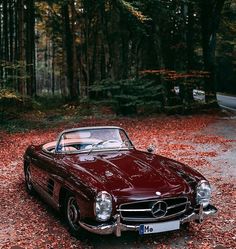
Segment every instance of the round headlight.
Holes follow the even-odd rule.
[[[97,193],[95,204],[95,211],[96,219],[100,221],[106,221],[110,218],[112,211],[112,198],[110,194],[104,191]]]
[[[196,200],[197,204],[202,204],[204,208],[207,207],[210,201],[211,195],[211,189],[210,184],[206,181],[203,181],[199,182],[199,183],[197,187]]]

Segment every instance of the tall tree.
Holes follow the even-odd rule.
[[[195,66],[194,65],[194,35],[195,37],[194,28],[194,6],[193,2],[189,1],[186,6],[187,10],[187,17],[189,18],[186,18],[187,26],[186,42],[187,54],[187,67],[188,71],[193,70]]]
[[[3,45],[2,38],[2,0],[0,2],[0,85],[2,89],[4,85],[3,76],[3,50],[2,43]]]
[[[68,1],[63,1],[61,7],[61,12],[63,19],[63,39],[64,49],[66,56],[66,61],[67,75],[69,92],[70,98],[71,100],[75,100],[78,96],[78,92],[77,71],[73,70],[77,70],[76,65],[76,55],[75,38],[73,32],[74,32],[74,24],[75,20],[72,21],[73,25],[71,25],[71,21],[70,17],[69,6],[75,8],[72,6],[74,3],[74,1],[70,2],[70,5]]]
[[[24,0],[17,0],[17,7],[18,25],[18,55],[17,59],[19,64],[18,81],[18,91],[23,95],[25,95],[25,45],[24,40],[25,36],[24,23]]]
[[[15,11],[14,0],[9,0],[9,58],[10,62],[12,62],[13,64],[14,58],[14,34],[15,30],[14,17]],[[12,71],[11,75],[13,73]]]
[[[27,87],[27,95],[31,96],[31,97],[35,96],[36,92],[35,71],[35,13],[34,0],[27,0],[26,3],[26,14],[25,12],[26,18],[26,48],[27,46],[26,53],[26,61],[27,81],[26,80]]]
[[[76,17],[75,2],[74,0],[70,0],[69,4],[71,13],[71,30],[72,48],[72,65],[73,76],[71,90],[71,95],[72,99],[78,97],[78,70],[77,53],[76,34],[75,23],[76,25]],[[81,92],[80,92],[81,96],[85,95]]]
[[[210,73],[210,77],[206,79],[205,84],[206,102],[211,103],[217,103],[216,96],[216,78],[215,73],[216,75],[215,69],[216,69],[215,65],[216,37],[220,21],[221,14],[226,0],[212,0],[204,1],[206,0],[201,0],[200,3],[201,18],[202,38],[203,57],[205,70]]]
[[[3,27],[4,43],[4,58],[7,62],[9,59],[9,39],[8,32],[9,28],[8,24],[9,26],[8,20],[9,16],[8,18],[9,11],[8,13],[9,7],[9,2],[7,1],[3,1]]]

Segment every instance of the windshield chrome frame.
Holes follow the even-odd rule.
[[[135,148],[127,133],[123,128],[114,126],[93,126],[91,127],[85,127],[68,129],[63,131],[59,134],[55,148],[55,154],[78,154],[87,153],[91,150],[89,149],[80,151],[70,152],[64,152],[58,151],[58,148],[59,146],[63,135],[67,133],[81,131],[90,130],[95,129],[93,130],[104,129],[117,129],[123,131],[127,138],[130,144],[130,146],[125,148],[108,148],[104,149],[98,148],[99,149],[94,148],[93,152],[106,151],[116,151],[133,149]]]

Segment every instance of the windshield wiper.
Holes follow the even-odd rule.
[[[95,148],[99,145],[101,145],[109,142],[113,142],[116,140],[103,140],[97,143],[92,144],[92,146],[90,150],[88,151],[88,155],[92,152],[94,148]],[[132,147],[129,141],[130,140],[126,140],[124,141],[120,144],[119,149],[118,147],[116,148],[118,151],[121,150],[123,145],[126,145],[128,148],[129,150],[131,146]],[[126,144],[128,141],[128,145]]]
[[[92,146],[90,150],[88,151],[88,155],[92,152],[94,148],[95,148],[99,145],[104,143],[106,140],[103,140],[97,143],[92,144]]]

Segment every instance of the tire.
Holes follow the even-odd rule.
[[[80,238],[81,234],[80,234],[82,229],[79,224],[80,216],[80,210],[76,200],[75,196],[71,194],[67,194],[65,199],[64,210],[64,216],[67,223],[68,224],[70,233],[77,238]]]
[[[184,222],[186,223],[182,224],[182,228],[185,230],[189,230],[190,226],[190,222]]]
[[[25,184],[27,192],[31,195],[35,194],[35,189],[34,191],[33,185],[31,179],[30,165],[29,164],[25,164],[24,169],[25,180]]]

